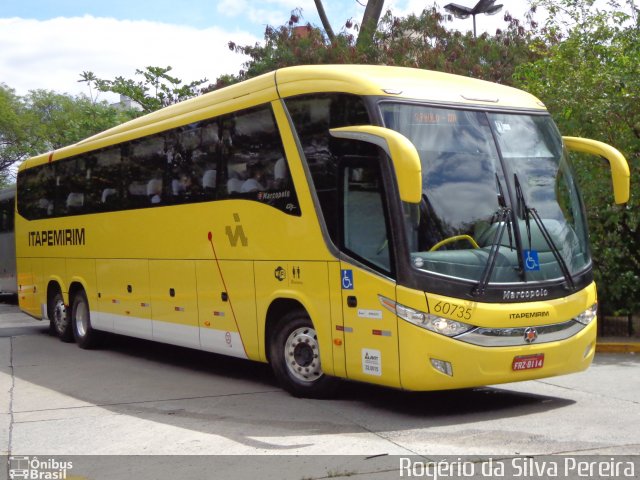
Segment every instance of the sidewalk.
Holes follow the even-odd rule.
[[[640,339],[636,337],[598,337],[596,344],[596,352],[607,353],[640,353]]]

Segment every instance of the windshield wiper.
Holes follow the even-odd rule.
[[[496,214],[496,218],[499,223],[498,229],[496,231],[485,267],[478,285],[474,289],[472,293],[475,296],[479,296],[484,295],[487,286],[492,273],[495,267],[498,252],[501,245],[502,237],[504,236],[504,232],[508,227],[510,242],[511,244],[511,228],[510,224],[511,220],[511,209],[507,207],[501,207]]]
[[[548,230],[539,215],[536,209],[528,207],[517,174],[514,174],[515,189],[518,208],[520,209],[525,221],[529,245],[529,250],[531,250],[531,238],[530,217],[533,218],[545,241],[551,250],[564,276],[570,290],[575,290],[575,283],[566,263],[559,250],[555,244]]]
[[[505,229],[507,230],[509,239],[509,249],[513,250],[513,243],[515,232],[512,232],[512,213],[511,209],[507,207],[503,187],[497,172],[495,175],[498,192],[498,204],[500,208],[494,214],[491,220],[491,224],[498,222],[499,226],[495,233],[487,261],[480,280],[472,292],[473,296],[480,296],[484,295],[491,276],[495,267],[498,253],[504,233]]]

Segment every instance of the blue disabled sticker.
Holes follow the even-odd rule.
[[[525,271],[540,271],[540,265],[539,260],[538,251],[534,250],[524,250],[523,255],[524,261]]]
[[[353,275],[353,271],[349,269],[342,269],[341,272],[342,285],[342,289],[349,290],[353,290],[354,288]]]

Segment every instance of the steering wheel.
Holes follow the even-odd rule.
[[[480,248],[478,244],[474,239],[474,238],[469,235],[458,235],[447,238],[437,243],[432,247],[431,247],[429,251],[435,251],[443,246],[457,241],[464,240],[468,241],[472,245],[474,249]]]

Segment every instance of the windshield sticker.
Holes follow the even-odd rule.
[[[540,271],[540,265],[539,260],[538,251],[534,250],[524,250],[523,253],[524,265],[526,271]]]
[[[504,123],[499,121],[495,121],[496,130],[501,134],[503,133],[511,130],[511,128],[510,124]]]

